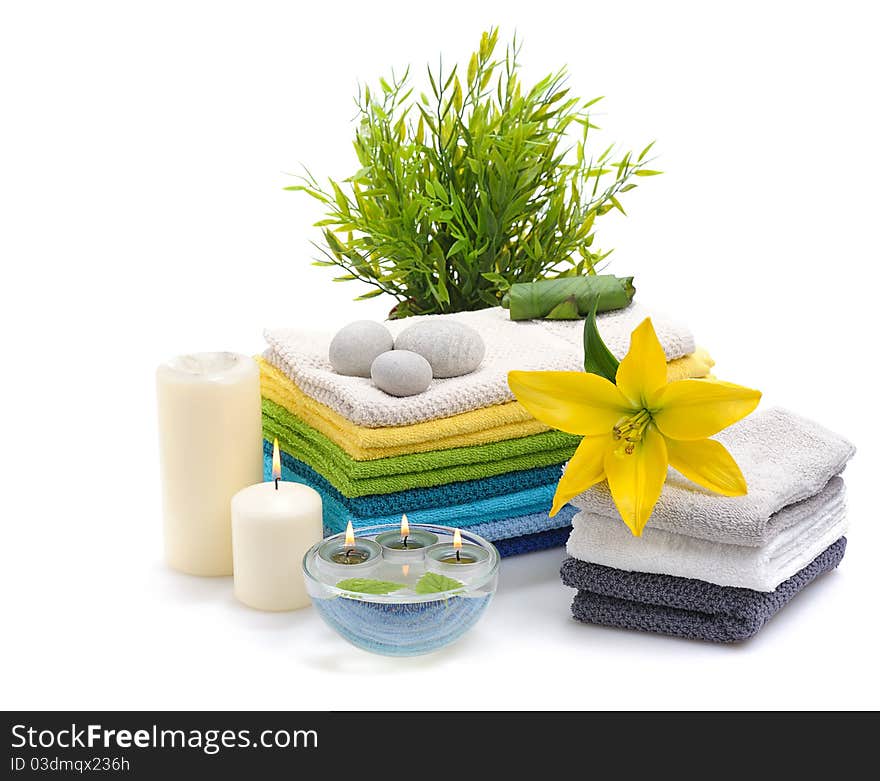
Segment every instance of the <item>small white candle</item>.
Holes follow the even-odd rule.
[[[230,499],[238,490],[262,479],[263,469],[259,367],[249,356],[220,352],[180,356],[159,367],[156,374],[158,403],[159,437],[164,516],[165,559],[172,568],[192,575],[219,576],[232,574]]]
[[[276,439],[273,462],[274,481],[252,485],[238,492],[231,502],[235,595],[240,601],[253,608],[269,611],[285,611],[298,609],[309,604],[302,571],[302,561],[306,552],[322,538],[322,499],[316,491],[304,485],[280,481],[280,458]]]

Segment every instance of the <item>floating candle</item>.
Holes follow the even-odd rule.
[[[441,543],[431,546],[426,553],[426,566],[428,570],[464,581],[469,581],[483,573],[489,562],[489,555],[487,550],[481,546],[463,542],[460,529],[455,529],[452,543]]]
[[[339,535],[329,538],[318,549],[319,566],[323,572],[336,574],[341,578],[360,577],[380,564],[382,559],[382,548],[378,543],[370,539],[356,538],[350,521],[349,520],[344,537],[340,540]]]
[[[413,563],[423,561],[426,549],[437,543],[438,539],[437,535],[417,527],[410,528],[406,514],[402,514],[400,533],[392,531],[379,534],[375,540],[382,546],[384,558],[388,561],[408,562]]]

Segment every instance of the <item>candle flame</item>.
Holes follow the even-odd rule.
[[[273,447],[272,472],[273,480],[277,480],[281,478],[282,471],[281,470],[281,464],[279,443],[277,438],[275,438]]]
[[[355,538],[353,529],[351,521],[349,521],[346,528],[345,534],[344,543],[346,547],[354,547],[355,543]]]
[[[402,566],[402,573],[404,577],[408,577],[410,569],[410,565],[406,564],[405,564],[403,565]]]
[[[453,548],[458,550],[462,548],[462,539],[460,529],[455,529],[453,540]]]
[[[409,536],[410,532],[407,515],[404,513],[401,520],[401,537],[405,538]]]

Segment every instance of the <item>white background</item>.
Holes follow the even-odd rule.
[[[3,363],[0,577],[2,600],[0,706],[11,708],[789,708],[878,707],[878,429],[876,323],[878,134],[876,29],[866,3],[537,3],[499,2],[385,3],[5,2],[0,13],[0,233]],[[586,98],[602,94],[602,138],[639,148],[654,137],[665,176],[648,179],[626,199],[629,217],[608,217],[599,232],[602,247],[615,247],[613,271],[636,274],[640,299],[686,319],[717,360],[719,376],[765,390],[765,404],[783,404],[851,437],[861,450],[847,472],[853,525],[847,557],[839,571],[810,587],[746,645],[722,647],[579,625],[568,618],[571,593],[558,582],[561,549],[504,562],[498,598],[480,624],[457,645],[429,657],[397,661],[371,656],[345,645],[309,610],[275,616],[251,611],[233,601],[230,579],[204,580],[172,574],[162,565],[153,371],[158,362],[178,352],[218,349],[258,352],[266,325],[340,327],[351,319],[384,316],[392,301],[351,302],[359,283],[332,284],[330,270],[310,267],[317,205],[282,188],[302,161],[320,174],[344,177],[355,170],[351,122],[355,84],[411,62],[420,78],[429,58],[464,59],[491,23],[522,36],[527,80],[568,62],[573,89]]]

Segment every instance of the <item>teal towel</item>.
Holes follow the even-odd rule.
[[[573,506],[567,505],[552,520],[548,515],[555,489],[556,475],[551,475],[552,483],[517,491],[513,489],[508,493],[497,496],[482,496],[479,485],[459,484],[459,490],[453,494],[438,497],[439,505],[414,507],[408,500],[415,492],[387,495],[380,509],[392,511],[373,514],[354,514],[351,506],[321,478],[287,453],[282,451],[282,479],[308,485],[319,492],[323,503],[325,536],[343,531],[350,519],[355,528],[384,524],[398,524],[402,513],[406,512],[411,522],[418,524],[435,524],[465,528],[492,540],[501,539],[568,527],[576,511]],[[271,445],[264,441],[264,468],[266,480],[271,479]],[[395,502],[395,496],[401,497]]]

